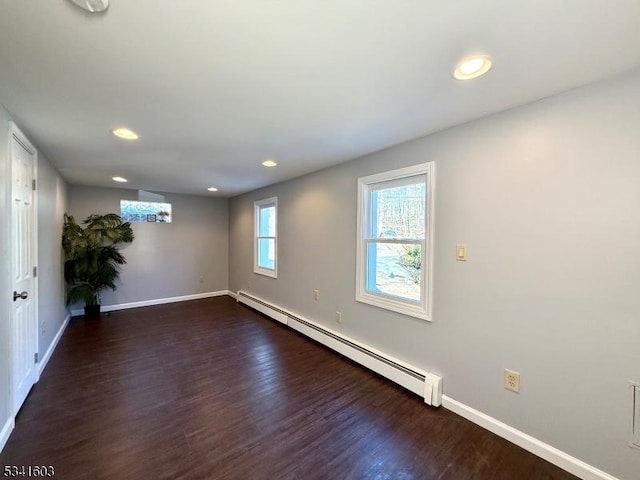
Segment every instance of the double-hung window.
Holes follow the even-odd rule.
[[[263,200],[254,203],[254,220],[255,224],[254,247],[254,272],[257,273],[277,278],[277,196]]]
[[[426,320],[431,320],[432,284],[434,162],[424,164],[360,178],[358,182],[357,271],[356,300],[390,310]]]

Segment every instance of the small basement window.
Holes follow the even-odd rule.
[[[121,212],[120,216],[126,221],[133,222],[170,223],[172,222],[172,205],[169,203],[165,203],[141,201],[121,200],[120,205]]]

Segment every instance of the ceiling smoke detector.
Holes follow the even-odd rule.
[[[102,12],[106,10],[109,6],[109,0],[69,0],[73,3],[79,7],[89,12],[94,13]]]

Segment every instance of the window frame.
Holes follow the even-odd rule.
[[[435,162],[431,161],[421,164],[358,178],[356,261],[356,301],[431,322],[432,320],[433,286],[433,277],[435,190]],[[376,190],[380,190],[380,184],[390,184],[387,188],[393,187],[392,182],[401,185],[404,179],[425,175],[426,196],[425,201],[425,232],[424,239],[395,240],[391,239],[381,240],[371,237],[371,193]],[[367,246],[371,243],[408,243],[421,245],[421,268],[420,301],[415,302],[398,297],[382,293],[377,293],[367,289]]]
[[[278,241],[277,243],[278,210],[277,197],[272,197],[254,202],[254,246],[253,250],[254,262],[254,273],[266,276],[273,278],[277,278],[278,272]],[[274,268],[272,269],[258,265],[259,259],[258,248],[260,239],[274,239]],[[262,208],[275,207],[274,236],[260,236],[260,214]]]

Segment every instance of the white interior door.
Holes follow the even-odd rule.
[[[37,379],[37,356],[38,346],[36,274],[35,269],[36,243],[37,239],[36,224],[35,198],[36,150],[13,124],[10,131],[11,189],[11,264],[13,288],[12,331],[12,379],[13,415],[17,413]]]

